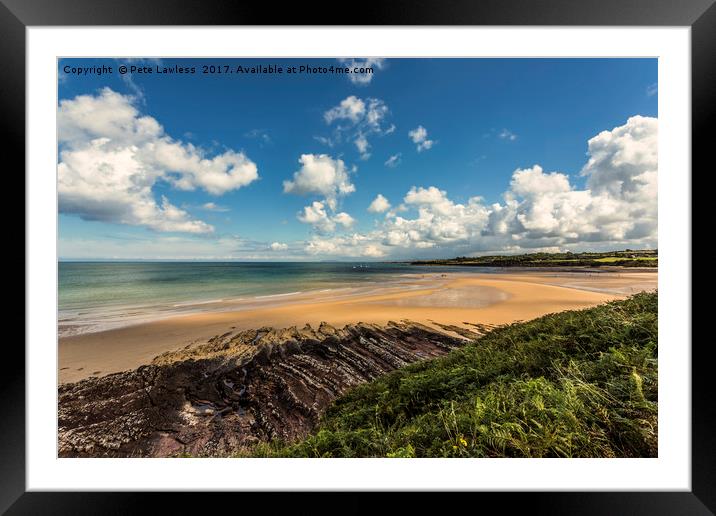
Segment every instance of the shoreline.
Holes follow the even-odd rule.
[[[392,284],[386,287],[375,283],[368,286],[349,286],[324,289],[311,289],[300,291],[263,295],[240,297],[227,297],[218,299],[187,301],[163,304],[115,306],[103,312],[97,312],[97,316],[105,320],[78,321],[66,318],[60,319],[58,326],[59,339],[69,337],[101,332],[155,322],[173,318],[204,313],[212,313],[235,312],[280,306],[286,304],[321,298],[334,299],[363,295],[377,289],[399,289],[410,290],[409,285]],[[111,316],[112,312],[119,313],[114,320]],[[74,327],[78,331],[71,331]]]
[[[445,273],[411,278],[402,286],[373,284],[358,292],[336,296],[329,292],[305,292],[293,296],[273,297],[263,306],[248,306],[238,310],[206,311],[170,316],[166,318],[97,332],[60,337],[58,348],[58,384],[73,382],[92,376],[99,376],[132,369],[151,362],[157,355],[203,342],[217,335],[270,326],[277,328],[310,325],[316,328],[322,321],[339,328],[357,322],[383,324],[393,321],[409,320],[432,326],[436,323],[463,326],[465,322],[496,325],[531,319],[553,312],[590,307],[610,300],[621,299],[639,291],[656,289],[657,271],[619,271],[584,276],[584,272],[532,271],[490,273]]]
[[[490,267],[468,267],[448,266],[453,269],[446,272],[438,271],[443,265],[437,264],[435,272],[408,272],[389,279],[385,282],[375,281],[332,286],[328,288],[309,288],[305,290],[258,295],[238,296],[224,296],[220,298],[161,302],[146,304],[115,305],[100,309],[85,308],[75,309],[66,308],[58,310],[58,335],[60,339],[92,333],[96,333],[190,315],[209,312],[215,313],[234,312],[279,306],[287,303],[356,297],[369,294],[377,290],[384,294],[387,290],[404,291],[433,289],[437,286],[434,282],[444,282],[446,277],[453,278],[459,277],[472,278],[482,275],[495,276],[512,276],[516,275],[565,277],[569,274],[579,278],[598,274],[607,277],[614,274],[657,273],[655,268],[624,268],[607,266],[599,268],[581,267],[528,267],[514,266],[498,268]],[[574,286],[585,290],[610,292],[599,288]],[[475,271],[480,268],[493,269],[489,271]],[[91,315],[83,320],[76,316]]]

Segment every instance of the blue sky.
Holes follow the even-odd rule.
[[[202,75],[201,65],[339,65],[337,60],[276,59],[244,60],[171,59],[139,61],[69,59],[59,61],[59,104],[60,258],[113,259],[384,259],[557,249],[597,249],[656,246],[656,175],[657,61],[653,59],[395,59],[367,61],[375,69],[372,75],[290,74]],[[217,177],[202,178],[203,169],[177,165],[152,155],[157,142],[171,143],[173,150],[199,160],[227,156],[248,175],[227,185]],[[121,63],[152,67],[195,66],[196,74],[134,74],[121,76],[116,69]],[[104,66],[113,66],[113,74],[79,76],[64,71],[66,67]],[[147,116],[162,128],[146,136],[127,126]],[[102,157],[117,156],[125,144],[132,171],[120,170],[126,162]],[[214,174],[231,173],[231,166],[219,159],[211,165]],[[390,203],[390,208],[367,211],[378,194]],[[107,138],[102,151],[86,151],[96,138]],[[126,179],[97,182],[100,170]],[[617,219],[618,206],[641,206]],[[140,175],[144,189],[139,198],[132,188]],[[588,143],[605,130],[609,141]],[[117,195],[99,188],[131,189]],[[301,162],[301,155],[326,158]],[[148,201],[161,207],[145,211]],[[590,219],[578,227],[572,219]],[[131,137],[113,131],[130,130]]]

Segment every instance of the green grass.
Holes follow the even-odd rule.
[[[606,257],[602,258],[599,258],[594,261],[607,263],[614,262],[624,261],[624,258],[620,257]],[[656,257],[635,257],[633,258],[629,258],[630,261],[642,261],[653,262],[659,259]]]
[[[501,255],[453,258],[410,262],[415,265],[445,265],[509,267],[598,267],[605,265],[624,267],[658,267],[658,252],[654,250],[624,250],[624,251],[565,253],[532,253],[517,255]]]
[[[652,457],[657,455],[657,293],[645,293],[583,311],[568,311],[497,329],[483,338],[441,358],[412,365],[356,388],[337,400],[327,410],[316,433],[295,444],[265,443],[236,456],[343,457]]]

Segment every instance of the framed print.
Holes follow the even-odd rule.
[[[8,156],[25,147],[26,330],[24,354],[13,348],[3,383],[7,414],[2,427],[2,509],[11,514],[133,512],[145,499],[134,492],[234,491],[353,491],[351,506],[369,507],[372,491],[467,491],[546,513],[711,513],[716,505],[706,351],[692,344],[692,169],[703,163],[713,106],[715,8],[709,0],[668,7],[635,0],[612,5],[554,1],[500,4],[368,3],[347,26],[329,9],[272,11],[268,6],[125,2],[122,7],[86,2],[3,2],[3,110]],[[189,511],[184,497],[167,506]]]

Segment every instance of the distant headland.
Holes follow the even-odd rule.
[[[630,267],[658,267],[658,250],[654,249],[642,250],[625,249],[620,251],[600,252],[588,252],[574,253],[570,252],[558,253],[534,253],[514,255],[496,255],[427,260],[410,261],[411,265],[433,265],[499,267],[602,267],[607,266]]]

